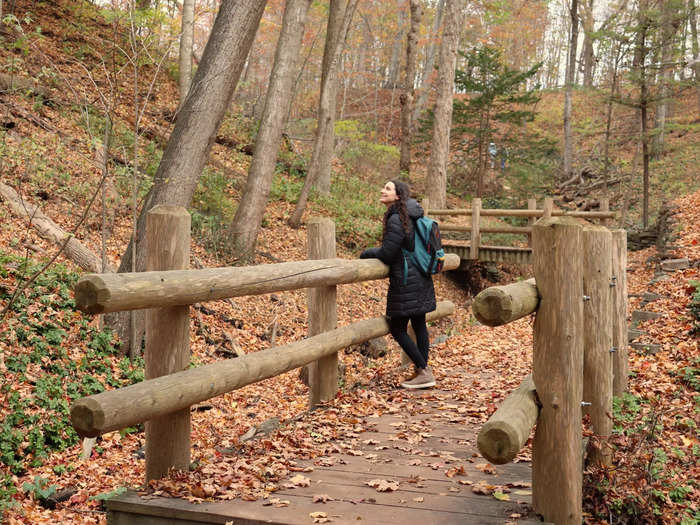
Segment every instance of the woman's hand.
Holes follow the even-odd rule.
[[[363,250],[361,254],[360,255],[360,259],[375,258],[377,258],[377,253],[379,249],[380,248],[370,248]]]

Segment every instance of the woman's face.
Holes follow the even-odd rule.
[[[386,206],[390,206],[394,203],[399,200],[394,183],[390,181],[385,184],[381,191],[380,202]]]

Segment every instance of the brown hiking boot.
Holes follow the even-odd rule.
[[[428,388],[436,385],[435,379],[429,367],[424,369],[419,369],[417,374],[415,378],[401,383],[401,387],[408,389],[417,389]]]

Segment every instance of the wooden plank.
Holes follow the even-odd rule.
[[[314,461],[315,477],[322,477],[318,472],[334,471],[342,473],[346,476],[370,474],[375,477],[394,477],[398,479],[409,478],[413,476],[421,476],[439,493],[448,490],[449,486],[461,480],[477,482],[482,480],[492,485],[504,485],[522,482],[531,483],[531,469],[529,463],[513,463],[493,467],[496,474],[487,474],[476,466],[488,463],[486,459],[479,457],[473,459],[474,463],[470,463],[467,458],[460,458],[447,464],[443,458],[439,457],[402,454],[395,450],[383,450],[381,456],[377,451],[378,460],[370,461],[364,456],[333,455],[325,460],[329,463],[334,460],[333,466],[323,467],[324,461],[319,459]],[[464,467],[464,474],[450,478],[444,473],[449,469],[460,466]],[[418,465],[410,464],[418,460],[422,462]],[[436,464],[440,465],[436,470],[431,467]],[[345,463],[340,462],[341,458]]]
[[[249,502],[244,501],[192,503],[177,499],[159,498],[143,500],[130,493],[107,502],[111,525],[194,525],[202,523],[284,523],[294,525],[311,523],[310,512],[323,511],[337,524],[404,525],[415,523],[441,525],[505,523],[513,513],[526,516],[531,502],[530,467],[526,462],[495,467],[495,474],[489,474],[476,467],[487,462],[476,455],[475,436],[478,426],[448,406],[460,407],[464,402],[456,399],[451,391],[434,390],[427,393],[407,393],[416,409],[406,414],[385,414],[377,418],[363,418],[370,431],[361,432],[348,431],[336,441],[339,453],[297,461],[298,468],[313,467],[312,471],[302,474],[311,480],[309,487],[281,487],[269,497],[288,502],[286,507],[263,506],[263,501]],[[527,486],[510,487],[510,502],[497,501],[493,496],[475,494],[470,485],[460,484],[459,480],[505,487],[516,482]],[[398,491],[379,492],[365,483],[377,479],[399,481]],[[448,478],[446,470],[462,466],[465,473]],[[334,499],[326,503],[314,503],[314,496],[323,494]],[[418,436],[421,442],[410,444],[400,436]],[[518,518],[518,523],[535,523],[537,521]],[[459,376],[460,370],[452,370],[452,374]],[[449,422],[457,416],[461,422]],[[420,460],[420,465],[411,465],[416,460]]]
[[[388,503],[380,503],[374,495],[354,499],[355,494],[347,494],[327,503],[313,503],[313,496],[294,493],[274,493],[270,496],[288,502],[288,507],[264,506],[262,501],[252,502],[238,501],[194,504],[181,499],[167,498],[143,499],[133,492],[114,498],[106,503],[110,517],[109,525],[142,525],[149,524],[191,525],[204,523],[219,524],[230,523],[248,525],[268,524],[307,525],[313,522],[308,513],[322,511],[337,524],[405,525],[409,523],[419,523],[429,525],[463,525],[468,523],[501,524],[514,512],[526,514],[527,508],[512,502],[499,502],[489,496],[482,496],[481,503],[489,507],[488,514],[464,506],[462,498],[441,498],[441,503],[450,507],[439,510],[420,507],[419,503],[412,500],[415,494],[402,491],[391,493],[372,492]],[[137,520],[127,521],[116,517],[122,513],[128,513]],[[345,486],[339,485],[338,489],[347,490]]]
[[[484,226],[479,228],[481,233],[499,233],[522,234],[529,235],[532,231],[531,227],[500,226]],[[446,223],[439,223],[440,231],[454,231],[471,232],[473,228],[471,225],[465,225]]]
[[[480,210],[480,216],[507,217],[538,217],[565,216],[592,219],[615,219],[616,213],[612,211],[584,211],[552,210],[548,215],[547,210],[547,203],[548,199],[554,201],[550,198],[545,198],[545,202],[544,209],[491,209],[485,208]],[[472,215],[472,209],[432,209],[428,212],[433,216],[447,216]]]

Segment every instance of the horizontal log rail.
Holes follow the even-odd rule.
[[[503,325],[533,313],[537,309],[539,302],[539,295],[534,278],[502,286],[493,286],[481,291],[474,299],[472,305],[472,310],[477,320],[485,325],[493,327]]]
[[[508,396],[499,408],[482,427],[477,438],[477,446],[480,452],[486,459],[495,464],[504,464],[512,461],[524,446],[531,432],[537,421],[539,410],[535,386],[531,376],[527,376],[521,385]]]
[[[480,227],[479,230],[482,233],[500,233],[523,234],[532,234],[532,227],[515,227],[503,226],[501,227]],[[473,227],[470,225],[462,225],[439,222],[439,227],[441,231],[454,231],[469,232],[473,231]]]
[[[510,217],[541,217],[545,214],[545,210],[541,209],[480,209],[479,216]],[[583,218],[606,219],[614,219],[617,213],[610,211],[593,211],[589,212],[583,211],[552,210],[552,216],[565,216]],[[463,209],[431,209],[426,213],[431,216],[446,216],[471,215],[473,211],[469,208]]]
[[[358,322],[286,345],[265,350],[148,380],[123,388],[104,392],[77,400],[71,408],[71,420],[74,428],[81,436],[92,437],[111,431],[123,428],[189,407],[194,404],[259,381],[293,370],[346,347],[385,335],[390,331],[385,316]],[[426,316],[427,320],[435,320],[454,314],[455,305],[448,301],[438,302],[437,309]]]
[[[194,270],[180,270],[109,274],[89,274],[79,280],[75,288],[76,307],[81,311],[94,314],[139,309],[192,304],[226,298],[263,294],[288,290],[334,285],[386,278],[388,274],[388,267],[377,259],[350,260],[336,259],[309,260],[243,267],[229,267]],[[443,269],[448,270],[456,269],[460,262],[459,255],[447,254]]]

